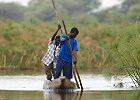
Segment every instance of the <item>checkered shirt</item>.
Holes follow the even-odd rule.
[[[46,65],[49,66],[53,61],[54,63],[54,68],[56,65],[56,60],[58,56],[59,50],[60,50],[59,46],[56,46],[55,44],[55,40],[51,41],[51,39],[49,40],[48,49],[43,58],[41,61]],[[55,57],[54,55],[55,53]]]

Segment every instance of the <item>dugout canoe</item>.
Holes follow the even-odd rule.
[[[60,78],[52,80],[53,81],[45,80],[44,79],[43,89],[59,89],[63,90],[68,89],[76,89],[76,83],[73,82],[64,77],[60,77]]]

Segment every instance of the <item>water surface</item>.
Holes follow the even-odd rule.
[[[84,73],[80,74],[84,89],[83,93],[78,90],[76,90],[72,92],[53,92],[48,90],[44,90],[43,87],[43,83],[45,79],[45,75],[43,74],[38,74],[34,72],[34,74],[28,73],[22,72],[11,74],[10,72],[8,75],[6,71],[5,73],[1,73],[0,80],[0,100],[140,100],[140,89],[138,88],[134,88],[134,85],[129,77],[125,77],[122,82],[124,83],[123,87],[115,87],[114,84],[117,83],[117,79],[116,81],[113,77],[108,79],[101,74],[100,73],[96,74],[88,73]],[[75,81],[73,78],[72,81]]]

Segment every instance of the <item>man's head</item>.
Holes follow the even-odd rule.
[[[58,46],[60,43],[60,36],[58,34],[55,39],[55,44]]]
[[[74,38],[78,35],[79,31],[76,27],[73,27],[70,32],[70,36]]]

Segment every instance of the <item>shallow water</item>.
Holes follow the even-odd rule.
[[[38,76],[40,75],[34,76],[28,76],[22,75],[20,76],[0,76],[0,90],[28,90],[33,91],[31,90],[39,91],[43,91],[43,83],[45,79],[45,76]],[[84,91],[101,91],[110,90],[108,91],[113,90],[135,90],[135,88],[133,88],[134,85],[131,81],[129,77],[124,78],[123,80],[125,83],[122,88],[113,86],[116,83],[114,79],[113,78],[109,80],[108,78],[108,80],[102,75],[85,74],[82,74],[81,77],[82,82],[84,89]],[[75,81],[73,78],[72,81]]]
[[[84,92],[80,94],[80,92],[63,93],[57,92],[53,92],[37,91],[19,91],[11,90],[13,91],[6,90],[2,90],[4,91],[0,91],[0,100],[140,100],[140,91],[138,90],[133,90],[125,91],[121,90],[109,91],[98,91],[88,92]]]
[[[129,77],[127,77],[123,78],[123,87],[115,87],[114,84],[117,84],[118,80],[116,81],[113,77],[109,79],[107,79],[101,74],[92,74],[86,73],[88,74],[80,74],[84,89],[83,93],[78,90],[76,90],[72,92],[54,92],[46,90],[43,89],[43,83],[45,79],[45,75],[36,75],[38,74],[30,75],[19,74],[9,75],[4,75],[0,76],[0,100],[140,100],[140,88],[134,88],[134,85]],[[75,81],[73,78],[72,81]]]

